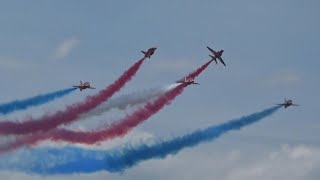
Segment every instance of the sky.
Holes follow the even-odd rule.
[[[144,63],[135,77],[118,95],[170,84],[209,60],[207,46],[217,49],[225,49],[223,57],[228,67],[213,63],[196,79],[200,86],[190,86],[170,105],[141,125],[127,138],[134,140],[146,136],[170,138],[176,136],[264,109],[289,98],[301,106],[281,110],[274,115],[258,123],[237,132],[230,133],[212,142],[188,149],[162,160],[148,160],[122,173],[113,174],[106,172],[45,177],[17,172],[1,171],[0,176],[6,179],[99,179],[103,178],[122,179],[223,179],[227,180],[240,179],[320,179],[320,144],[318,138],[320,134],[320,113],[318,108],[320,85],[319,81],[320,29],[320,2],[315,0],[242,0],[203,0],[197,1],[183,0],[97,1],[35,1],[0,1],[0,77],[1,87],[0,102],[6,102],[69,87],[83,81],[89,81],[99,90],[115,80],[127,68],[142,57],[141,50],[146,50],[150,47],[159,46],[154,55]],[[67,97],[30,110],[12,114],[6,117],[14,119],[28,115],[38,116],[50,110],[61,109],[64,105],[79,101],[97,91],[93,90],[74,93]],[[107,114],[103,116],[106,120],[121,116],[114,112],[111,117]]]

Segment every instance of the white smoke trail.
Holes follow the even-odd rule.
[[[99,116],[105,113],[114,108],[118,109],[123,110],[132,106],[143,103],[151,99],[161,95],[167,92],[168,91],[173,89],[179,85],[179,83],[175,84],[174,84],[163,86],[165,87],[154,88],[147,90],[142,91],[140,92],[136,92],[120,96],[116,98],[111,99],[108,101],[102,104],[96,108],[87,113],[82,115],[79,119],[84,119],[95,116]]]

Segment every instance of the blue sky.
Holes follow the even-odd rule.
[[[229,134],[214,142],[191,149],[164,160],[154,160],[144,163],[122,174],[111,175],[107,173],[53,177],[54,179],[111,177],[115,179],[167,178],[172,179],[196,179],[192,174],[202,179],[264,179],[295,179],[287,171],[293,169],[302,173],[294,177],[298,179],[318,179],[320,145],[318,140],[320,127],[318,106],[320,86],[319,81],[320,29],[319,16],[320,2],[315,0],[300,1],[296,0],[261,1],[251,0],[238,1],[234,0],[198,1],[184,0],[138,1],[1,1],[0,6],[0,80],[3,85],[1,89],[0,102],[5,102],[63,88],[78,83],[80,79],[89,81],[99,89],[110,83],[132,64],[143,55],[139,52],[153,46],[159,46],[154,56],[146,61],[136,77],[126,87],[121,93],[137,91],[173,82],[202,64],[209,60],[207,46],[225,50],[224,55],[227,67],[213,64],[196,80],[202,85],[189,88],[169,106],[138,128],[138,132],[148,133],[154,136],[171,137],[257,111],[283,101],[286,96],[302,106],[281,111],[268,119],[238,132]],[[82,93],[78,92],[66,98],[39,108],[31,109],[28,113],[37,114],[57,108],[63,104],[80,100],[97,91],[87,91]],[[33,176],[0,172],[7,179],[25,179]],[[308,154],[302,160],[283,157],[296,151]],[[310,171],[297,162],[311,159],[314,164]],[[273,171],[274,176],[258,172],[252,175],[253,167],[261,167],[263,172]],[[231,157],[230,165],[226,164],[221,169],[216,162],[222,162]],[[279,162],[268,159],[273,153],[280,157]],[[283,164],[282,168],[271,169],[277,164]],[[297,164],[297,166],[285,168],[287,164]],[[9,117],[24,116],[24,112]],[[185,166],[189,163],[198,165]],[[237,158],[232,160],[235,152]]]

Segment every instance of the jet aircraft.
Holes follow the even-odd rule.
[[[80,85],[75,85],[72,87],[79,88],[80,92],[81,91],[85,89],[95,89],[95,88],[91,86],[89,82],[84,82],[80,81]]]
[[[291,100],[286,100],[285,98],[285,102],[281,104],[276,104],[279,105],[284,106],[286,108],[290,106],[300,106],[297,104],[293,104],[293,101]]]
[[[188,78],[188,80],[185,76],[184,80],[180,80],[175,82],[184,84],[185,87],[191,84],[199,85],[199,83],[196,83],[193,78]]]
[[[151,56],[152,55],[153,55],[155,51],[157,48],[158,47],[153,47],[151,48],[150,48],[146,51],[148,52],[142,51],[141,51],[144,55],[145,58],[150,58]]]
[[[210,50],[213,54],[214,55],[209,55],[212,59],[213,60],[216,62],[217,65],[217,60],[218,58],[220,62],[225,66],[226,66],[225,62],[223,61],[222,57],[221,57],[224,51],[223,49],[219,51],[216,52],[216,51],[211,48],[207,46],[208,50]]]

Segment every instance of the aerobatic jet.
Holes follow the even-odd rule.
[[[72,87],[79,88],[80,92],[81,91],[85,89],[95,89],[95,88],[91,86],[89,82],[84,82],[80,81],[80,85],[75,86],[77,85],[75,85]]]
[[[226,65],[224,61],[223,61],[222,57],[221,57],[224,51],[223,49],[219,51],[216,52],[216,51],[211,48],[207,46],[208,50],[210,50],[213,54],[214,55],[209,55],[212,59],[213,60],[216,62],[217,65],[217,58],[225,67]]]
[[[180,80],[175,82],[184,84],[185,87],[191,84],[199,85],[199,83],[196,83],[193,78],[188,78],[188,80],[185,76],[184,80]]]
[[[281,104],[276,104],[279,105],[284,106],[286,108],[290,106],[300,106],[297,104],[293,104],[293,101],[291,100],[286,100],[285,98],[285,102]]]
[[[148,52],[142,51],[141,51],[144,55],[145,58],[150,58],[151,56],[152,55],[153,55],[155,51],[157,48],[158,47],[153,47],[151,48],[150,48],[146,51]]]

